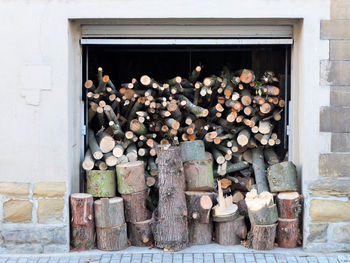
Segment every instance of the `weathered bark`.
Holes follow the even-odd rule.
[[[185,248],[188,243],[187,211],[185,195],[185,181],[180,151],[180,147],[175,147],[168,145],[162,145],[157,147],[157,157],[159,185],[159,204],[153,215],[153,233],[156,247],[170,249],[179,250]]]
[[[95,235],[94,224],[93,201],[93,195],[81,193],[71,194],[70,200],[71,202],[71,243],[72,249],[80,251],[80,250],[84,250],[93,249],[95,246]]]
[[[86,186],[87,192],[95,197],[115,197],[116,195],[116,184],[115,171],[111,170],[102,171],[98,170],[89,170],[91,171],[87,171],[86,180]]]
[[[146,207],[147,193],[146,191],[142,191],[138,192],[129,194],[122,194],[122,197],[124,201],[125,215],[126,222],[139,222],[147,220],[149,217],[149,213]]]
[[[274,244],[276,235],[276,231],[277,223],[269,225],[252,225],[251,229],[252,237],[251,244],[252,242],[252,248],[256,250],[271,250],[274,248]]]
[[[136,246],[142,247],[145,246],[150,246],[153,244],[154,240],[151,228],[151,221],[149,218],[148,220],[137,222],[132,223],[128,223],[129,240],[130,240],[131,245]]]
[[[274,148],[268,148],[264,149],[264,154],[265,160],[267,163],[267,164],[271,165],[279,163],[279,159],[277,155],[273,149]]]
[[[271,192],[297,191],[297,174],[295,165],[291,162],[286,161],[286,162],[279,163],[271,166],[267,169],[267,177],[268,179]]]
[[[125,222],[121,225],[115,226],[107,228],[104,228],[96,227],[97,237],[97,241],[98,249],[108,251],[118,251],[124,249],[128,246],[127,231],[127,226]]]
[[[182,142],[180,143],[181,155],[182,161],[185,162],[198,160],[201,161],[206,160],[205,149],[204,142],[201,140],[196,140],[194,141],[190,141]]]
[[[116,169],[117,173],[118,188],[118,192],[122,194],[127,194],[139,192],[145,190],[145,184],[144,165],[143,161],[138,161],[134,162],[131,162],[117,165]]]
[[[196,220],[189,219],[188,222],[189,242],[192,245],[203,245],[212,243],[213,226],[212,222],[206,223],[201,223]]]
[[[213,190],[214,185],[213,170],[213,163],[211,159],[206,159],[208,160],[203,160],[197,161],[199,160],[184,162],[184,171],[186,183],[186,189],[188,190],[199,191],[209,191]]]
[[[201,223],[209,223],[210,213],[210,212],[213,205],[212,199],[213,200],[215,195],[214,193],[202,192],[186,191],[185,193],[186,197],[187,209],[189,218],[193,220],[199,221]]]
[[[216,222],[215,225],[215,241],[221,245],[237,245],[241,243],[241,240],[246,238],[247,232],[247,228],[245,224],[244,218],[245,217],[241,216],[232,221],[224,222]]]
[[[136,162],[138,157],[136,145],[135,143],[130,143],[127,148],[126,151],[126,155],[130,163],[131,162],[133,163]]]
[[[185,104],[187,109],[197,117],[207,117],[209,112],[208,110],[199,106],[194,105],[189,99],[182,95],[178,95],[178,99],[186,102]]]
[[[256,184],[258,189],[258,193],[261,193],[265,191],[269,191],[268,183],[267,182],[266,167],[263,154],[263,151],[261,147],[259,147],[252,150],[253,167],[254,171]]]
[[[99,160],[103,158],[103,154],[97,142],[95,137],[94,132],[93,130],[89,129],[88,132],[89,149],[90,149],[92,154],[94,158],[94,159]]]
[[[123,199],[119,197],[110,199],[102,198],[94,202],[96,224],[97,240],[97,247],[102,250],[109,251],[114,251],[122,249],[127,246],[126,229],[124,216],[124,212]]]
[[[277,233],[277,242],[279,247],[286,248],[293,248],[297,247],[297,245],[299,234],[299,219],[297,218],[295,219],[280,219],[278,220]]]
[[[290,192],[286,193],[278,193],[276,201],[278,210],[278,214],[280,219],[292,219],[299,218],[300,215],[302,211],[301,196],[296,192]]]

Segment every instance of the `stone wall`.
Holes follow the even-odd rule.
[[[350,1],[346,0],[331,0],[331,19],[321,21],[321,40],[329,40],[329,59],[321,61],[321,70],[320,74],[321,84],[321,88],[330,87],[330,102],[329,106],[320,107],[320,132],[325,133],[330,133],[331,139],[330,152],[321,153],[319,157],[319,179],[312,182],[309,188],[310,194],[309,215],[311,222],[305,236],[305,248],[319,251],[323,249],[329,251],[350,250],[350,193],[350,29]]]
[[[69,242],[68,237],[69,233],[67,206],[66,182],[17,183],[0,182],[0,252],[33,253],[64,252],[68,251],[69,247]]]

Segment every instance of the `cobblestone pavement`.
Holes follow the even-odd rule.
[[[350,254],[304,254],[300,255],[273,253],[183,253],[180,252],[176,253],[105,253],[93,254],[75,253],[59,255],[21,256],[0,256],[0,263],[152,263],[235,263],[350,263]]]

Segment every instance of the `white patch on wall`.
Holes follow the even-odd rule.
[[[24,97],[27,104],[37,106],[40,104],[40,95],[42,89],[47,91],[51,90],[52,86],[52,79],[51,66],[42,64],[42,65],[37,64],[33,65],[24,65],[21,70],[20,78],[21,94]]]

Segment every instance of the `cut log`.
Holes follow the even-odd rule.
[[[252,225],[251,229],[252,241],[251,239],[252,248],[256,250],[272,250],[274,247],[275,240],[277,223],[273,224],[267,225]]]
[[[267,175],[271,192],[280,192],[297,191],[297,174],[295,165],[291,162],[286,161],[281,163],[275,164],[270,166],[267,171]]]
[[[99,171],[101,170],[89,170],[91,171],[87,171],[86,180],[86,185],[87,193],[88,193],[95,197],[115,197],[116,195],[116,184],[115,171],[113,170]]]
[[[154,241],[153,236],[151,229],[151,221],[149,218],[148,220],[137,222],[132,223],[128,223],[129,240],[130,240],[131,245],[136,246],[142,247],[146,246],[150,246],[152,245]]]
[[[128,224],[124,223],[122,225],[106,228],[104,228],[96,227],[98,249],[106,251],[117,251],[125,249],[128,245],[127,232],[127,225]]]
[[[187,209],[189,218],[191,218],[191,220],[195,220],[201,223],[209,223],[210,213],[213,204],[212,200],[213,200],[215,195],[214,193],[202,192],[186,191],[185,193],[186,197]]]
[[[138,155],[137,153],[137,149],[135,143],[131,143],[126,150],[126,157],[128,158],[129,162],[136,162],[137,160]]]
[[[300,215],[302,211],[301,196],[296,192],[289,192],[285,193],[278,193],[276,201],[278,209],[278,214],[280,219],[292,219],[299,218]]]
[[[223,197],[223,192],[220,181],[218,181],[218,203],[213,209],[214,213],[213,214],[213,221],[218,222],[226,222],[231,221],[237,218],[239,214],[238,212],[238,208],[236,204],[233,204],[232,197],[232,196]]]
[[[193,140],[195,141],[191,141],[181,142],[180,145],[182,161],[185,162],[199,160],[201,161],[206,160],[205,149],[204,142],[201,140]]]
[[[272,127],[271,123],[268,121],[260,121],[259,124],[259,129],[258,131],[262,134],[267,134],[271,131]]]
[[[213,226],[212,222],[206,223],[201,223],[195,220],[193,220],[189,219],[188,222],[189,242],[192,245],[203,245],[212,243]]]
[[[146,190],[138,192],[129,194],[122,194],[122,197],[124,201],[125,218],[126,222],[132,222],[132,223],[136,222],[140,222],[148,219],[149,217],[149,213],[146,207],[147,194]]]
[[[273,201],[273,195],[268,192],[264,192],[260,194],[257,194],[257,191],[254,189],[247,193],[245,201],[248,208],[249,217],[251,224],[258,225],[269,225],[277,222],[278,218],[277,208]]]
[[[80,251],[85,250],[93,249],[95,246],[95,235],[94,224],[93,201],[93,195],[81,193],[71,194],[70,200],[71,202],[71,243],[72,249]]]
[[[208,109],[203,108],[199,106],[194,105],[188,98],[182,95],[178,95],[178,99],[181,101],[184,101],[187,109],[197,117],[207,117],[209,112]]]
[[[101,148],[102,153],[107,153],[111,151],[112,151],[115,146],[115,141],[112,136],[104,132],[102,132],[97,136],[97,140],[99,144],[100,150]]]
[[[118,158],[122,156],[124,152],[124,149],[122,145],[120,144],[118,144],[114,147],[113,152],[112,150],[114,156]]]
[[[268,148],[264,149],[264,153],[265,161],[268,163],[266,164],[273,165],[279,163],[279,159],[277,155],[273,149],[274,148]]]
[[[104,154],[104,158],[105,162],[109,167],[113,167],[117,165],[118,158],[114,156],[112,152],[111,152]]]
[[[110,199],[102,198],[94,203],[96,223],[97,241],[97,245],[98,249],[108,251],[115,251],[120,250],[127,247],[127,238],[125,222],[124,216],[124,212],[123,199],[119,197]]]
[[[147,134],[148,131],[147,130],[146,126],[137,119],[133,119],[130,123],[130,130],[134,132],[135,134],[139,135],[143,134]]]
[[[253,71],[248,69],[243,69],[241,72],[240,77],[240,81],[246,84],[248,84],[254,81],[255,80],[255,76]]]
[[[236,190],[246,191],[250,191],[252,186],[255,184],[253,183],[255,183],[253,178],[248,176],[236,176],[237,182],[234,183],[233,186]]]
[[[201,66],[197,66],[192,72],[190,75],[188,80],[193,83],[196,81],[199,76],[202,69],[202,67]]]
[[[92,154],[94,158],[94,159],[99,160],[103,158],[103,154],[98,144],[94,135],[94,134],[93,130],[89,129],[88,133],[89,149],[90,149]]]
[[[248,144],[250,137],[250,133],[247,129],[243,129],[242,132],[241,130],[237,137],[237,143],[241,146],[243,147],[244,146]]]
[[[297,218],[295,219],[280,219],[278,220],[277,233],[277,242],[279,247],[286,248],[296,248],[297,246],[298,239],[299,235],[299,219]]]
[[[139,192],[145,190],[146,185],[145,185],[144,162],[142,161],[137,161],[135,162],[131,162],[123,164],[120,164],[116,166],[118,186],[118,192],[122,194],[129,194]]]
[[[183,164],[186,183],[186,189],[190,191],[209,191],[213,190],[214,185],[213,170],[213,162],[211,158],[203,161],[188,161]]]
[[[102,161],[98,161],[95,163],[95,167],[96,167],[100,170],[104,171],[108,169],[108,167],[106,163]]]
[[[90,149],[88,149],[86,153],[85,152],[85,156],[82,164],[83,169],[87,171],[93,169],[95,164],[95,161],[93,157]]]
[[[188,238],[187,211],[185,193],[185,179],[183,171],[180,148],[168,145],[159,145],[157,149],[158,178],[159,192],[159,204],[153,215],[154,222],[152,228],[156,247],[167,249],[179,250],[185,248],[188,243]]]
[[[263,151],[261,147],[257,147],[259,148],[252,149],[252,154],[253,166],[255,177],[256,184],[258,189],[258,193],[261,193],[265,191],[269,191],[268,183],[267,180],[266,167],[263,154]]]
[[[157,176],[158,174],[158,169],[156,164],[155,163],[154,158],[150,157],[147,159],[148,165],[148,169],[151,176]]]
[[[244,218],[245,217],[241,216],[232,221],[224,222],[216,222],[215,225],[215,241],[221,245],[239,245],[241,242],[241,240],[246,238],[247,232],[247,228],[245,224]]]

